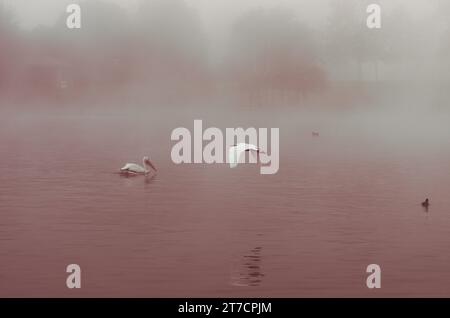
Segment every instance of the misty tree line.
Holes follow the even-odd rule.
[[[1,94],[26,98],[96,95],[108,94],[132,87],[152,95],[206,96],[221,90],[256,99],[284,99],[299,101],[325,89],[327,84],[340,76],[339,66],[351,70],[349,80],[364,81],[362,65],[371,65],[371,80],[379,81],[379,65],[399,62],[416,57],[415,53],[424,49],[417,47],[426,35],[416,31],[414,20],[400,7],[383,17],[383,29],[372,29],[365,28],[364,0],[331,1],[326,30],[311,29],[298,17],[288,9],[254,9],[241,15],[234,21],[221,63],[211,63],[210,40],[197,12],[182,0],[162,0],[142,1],[136,15],[130,16],[119,6],[103,0],[81,2],[83,10],[83,27],[79,31],[66,28],[66,15],[62,14],[56,24],[50,27],[38,27],[30,31],[21,30],[18,26],[13,12],[0,5],[0,90]],[[437,53],[446,56],[450,51],[450,24],[445,24],[442,44]]]

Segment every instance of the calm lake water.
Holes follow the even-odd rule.
[[[170,158],[172,128],[183,126],[193,130],[193,116],[168,112],[156,116],[150,112],[132,116],[96,113],[75,115],[11,114],[0,119],[0,297],[33,296],[217,297],[266,296],[280,297],[329,296],[450,296],[450,138],[449,117],[437,115],[386,114],[320,115],[295,113],[251,119],[253,112],[249,111],[240,117],[212,115],[203,126],[233,127],[244,126],[280,127],[280,169],[277,175],[260,175],[257,165],[243,165],[231,170],[227,165],[174,165]],[[143,155],[149,155],[159,169],[156,176],[125,178],[115,172],[126,162],[141,162]],[[82,290],[67,290],[65,267],[73,262],[82,267]],[[382,289],[374,291],[366,288],[366,267],[373,262],[382,267]],[[427,196],[432,204],[427,213],[419,204]],[[312,137],[311,131],[320,131],[320,137]]]

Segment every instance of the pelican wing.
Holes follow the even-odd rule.
[[[234,168],[236,167],[238,163],[239,157],[237,146],[233,146],[229,148],[229,160],[230,168]]]
[[[259,150],[260,149],[256,146],[251,144],[244,144],[245,150],[246,151],[254,151],[258,152]]]
[[[231,168],[235,168],[238,164],[240,161],[241,157],[246,151],[250,151],[254,156],[254,152],[259,153],[263,153],[257,146],[250,144],[242,143],[238,144],[230,147],[229,150],[228,157],[230,165]]]
[[[246,151],[250,150],[252,145],[249,145],[242,143],[238,144],[229,148],[229,160],[230,166],[231,168],[235,168],[238,164],[240,161],[242,154]]]
[[[144,168],[139,165],[132,163],[127,163],[123,168],[122,166],[121,171],[125,171],[137,173],[144,173],[147,171]]]

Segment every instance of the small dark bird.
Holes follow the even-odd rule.
[[[430,204],[429,201],[429,200],[427,197],[426,200],[420,204],[424,207],[427,208],[428,208]]]

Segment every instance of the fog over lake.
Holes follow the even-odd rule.
[[[0,296],[115,297],[371,297],[375,293],[366,286],[368,264],[380,264],[382,271],[382,288],[376,291],[376,296],[450,296],[450,195],[450,109],[449,100],[450,6],[446,1],[404,0],[385,1],[327,0],[278,1],[172,0],[132,1],[2,1],[0,7],[0,150]],[[231,170],[228,164],[173,164],[171,131],[182,126],[193,132],[195,120],[203,120],[203,128],[279,128],[279,172],[262,176],[259,164],[243,164]],[[147,155],[159,170],[144,176],[122,176],[118,170],[127,162],[141,163]],[[82,29],[71,30],[66,27],[66,5],[73,2],[82,4]],[[79,264],[82,269],[82,288],[75,293],[66,287],[66,265]],[[378,2],[382,9],[382,29],[366,28],[366,6]],[[428,209],[420,205],[425,197],[431,200]]]

